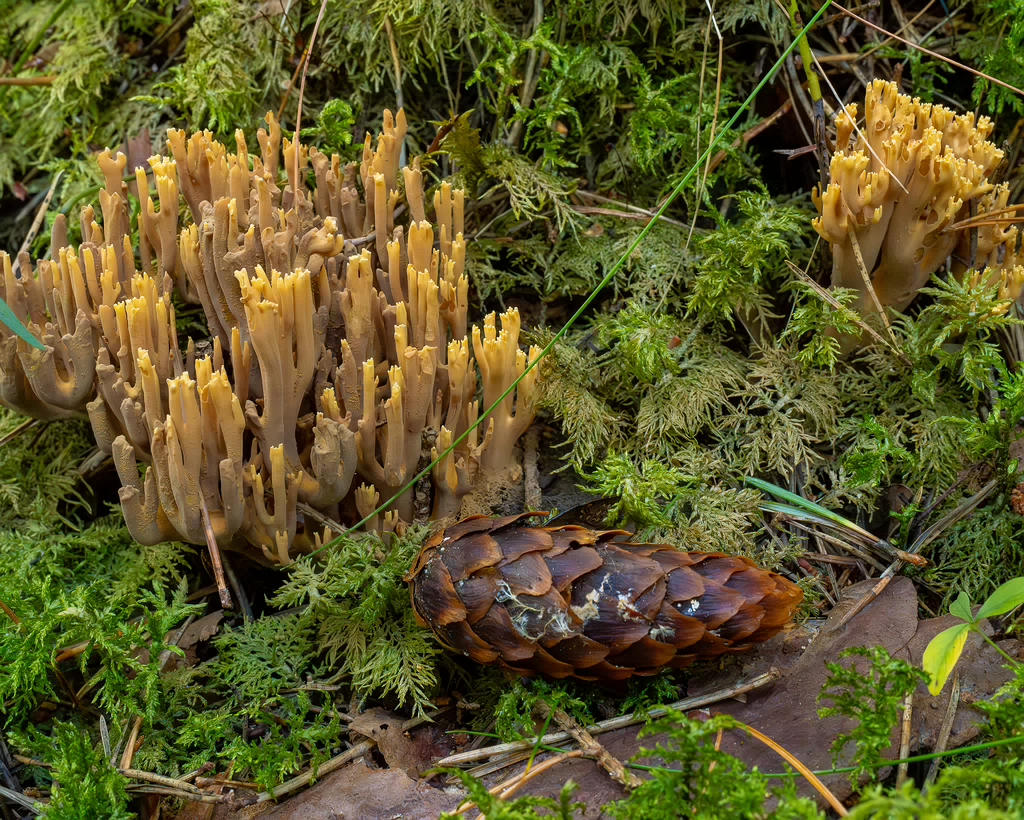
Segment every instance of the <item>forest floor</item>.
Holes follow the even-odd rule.
[[[0,322],[0,458],[0,818],[435,818],[447,812],[475,818],[907,818],[991,820],[1024,817],[1024,480],[1024,230],[1024,5],[1019,1],[838,4],[725,0],[713,3],[435,0],[200,0],[10,2],[0,29],[0,247],[35,264],[3,278]],[[22,390],[31,342],[69,349],[72,329],[46,337],[14,294],[55,255],[50,240],[99,244],[116,218],[97,156],[105,146],[126,154],[124,236],[140,269],[165,258],[145,231],[146,198],[161,190],[152,154],[167,154],[169,127],[232,145],[240,128],[253,154],[267,110],[304,143],[359,167],[365,134],[380,134],[400,106],[409,119],[400,159],[419,159],[429,216],[440,227],[443,185],[465,191],[466,332],[494,310],[519,309],[523,363],[538,350],[536,392],[515,399],[534,417],[498,482],[467,497],[461,512],[551,511],[554,524],[629,531],[637,541],[743,557],[799,586],[803,599],[783,631],[751,650],[615,685],[521,677],[453,654],[414,618],[406,574],[434,528],[442,431],[426,425],[416,438],[412,514],[394,534],[354,531],[368,520],[354,487],[324,512],[304,502],[290,532],[294,562],[282,567],[240,535],[219,551],[208,509],[204,534],[135,540],[123,510],[128,480],[85,410],[102,378],[68,412]],[[180,360],[214,350],[217,325],[185,286],[172,297]],[[310,392],[293,412],[307,468],[323,398]],[[180,210],[173,239],[205,225],[184,186],[148,216]],[[244,415],[246,468],[261,463],[255,446],[269,390]],[[391,221],[410,231],[409,177],[396,174]],[[344,238],[383,265],[383,243],[365,230]],[[378,359],[378,427],[394,388]],[[149,440],[135,447],[140,475],[153,468]],[[71,384],[79,374],[63,363],[51,384]],[[288,167],[277,177],[282,232]],[[309,192],[328,187],[310,170]]]

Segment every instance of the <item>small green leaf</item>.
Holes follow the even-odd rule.
[[[17,317],[11,309],[1,297],[0,300],[0,322],[33,347],[40,350],[45,350],[45,347],[33,335],[28,329]]]
[[[974,623],[975,619],[971,612],[971,603],[969,597],[966,592],[960,592],[957,598],[950,606],[949,610],[951,614],[969,623]]]
[[[947,629],[935,636],[928,645],[923,654],[922,667],[929,676],[929,692],[936,697],[942,690],[960,657],[972,626],[965,623]]]
[[[996,589],[982,605],[977,615],[978,619],[1004,614],[1024,604],[1024,577],[1019,577],[1006,582]]]

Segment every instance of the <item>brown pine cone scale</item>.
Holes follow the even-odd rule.
[[[411,582],[412,603],[418,622],[430,628],[445,645],[479,663],[500,666],[524,675],[539,673],[552,678],[618,681],[637,675],[651,675],[666,666],[679,668],[727,653],[740,652],[779,633],[789,623],[803,595],[799,587],[778,574],[759,568],[748,558],[720,553],[682,552],[668,545],[629,543],[627,531],[595,531],[577,526],[529,527],[527,520],[543,512],[498,518],[474,515],[436,534],[424,545],[405,581]]]

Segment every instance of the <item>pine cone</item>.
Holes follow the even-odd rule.
[[[447,646],[482,664],[497,665],[524,675],[540,673],[552,678],[618,681],[637,675],[650,675],[667,666],[679,668],[726,653],[740,652],[775,635],[787,625],[803,595],[798,587],[782,576],[759,568],[747,558],[716,553],[682,552],[670,546],[628,543],[629,532],[596,531],[577,526],[525,527],[526,519],[542,512],[501,518],[473,516],[436,534],[422,549],[406,579],[412,584],[412,603],[419,623],[429,627]]]

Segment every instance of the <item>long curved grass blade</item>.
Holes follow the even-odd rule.
[[[579,307],[545,346],[540,353],[493,403],[459,436],[429,464],[414,476],[390,498],[346,531],[309,554],[314,555],[340,542],[390,506],[413,487],[470,436],[516,389],[521,381],[548,355],[555,345],[579,319],[624,266],[673,202],[706,163],[720,143],[747,110],[760,92],[772,79],[805,36],[832,4],[834,0],[824,0],[821,6],[786,48],[696,161],[679,181],[644,227]]]
[[[878,538],[844,517],[816,503],[775,485],[757,478],[747,477],[745,483],[756,488],[767,494],[781,499],[802,511],[827,520],[840,527],[854,533],[874,544],[880,542]]]
[[[859,528],[851,529],[829,517],[821,515],[816,511],[811,511],[791,505],[766,500],[759,505],[763,511],[780,514],[797,521],[814,524],[836,531],[837,530],[858,542],[873,546],[878,544],[879,539],[869,534],[862,534]]]
[[[28,329],[17,317],[11,309],[1,297],[0,299],[0,322],[11,330],[20,338],[36,349],[41,350],[45,350],[44,346]]]

